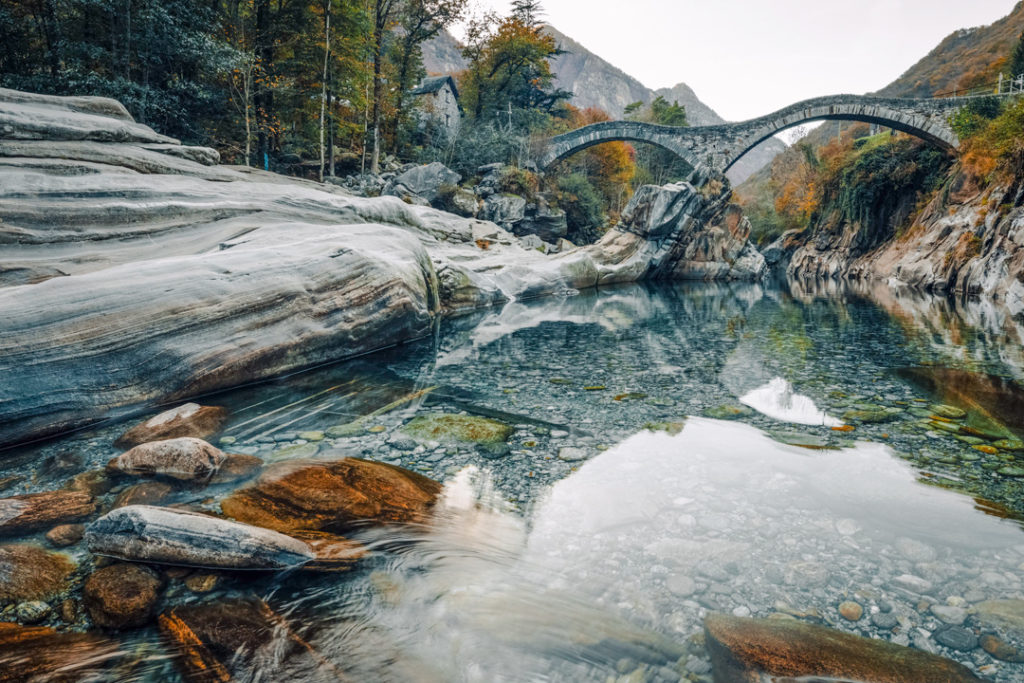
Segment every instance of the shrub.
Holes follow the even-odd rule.
[[[586,177],[580,174],[572,174],[559,178],[557,185],[557,203],[566,213],[569,239],[577,243],[589,243],[597,240],[603,232],[605,218],[600,195]]]

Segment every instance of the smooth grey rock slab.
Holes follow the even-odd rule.
[[[118,558],[123,560],[198,567],[258,570],[277,570],[299,566],[313,559],[314,554],[305,543],[271,530],[191,512],[146,505],[130,505],[112,511],[87,527],[85,536],[89,552]]]

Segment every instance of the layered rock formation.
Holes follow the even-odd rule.
[[[1024,187],[997,186],[982,190],[958,169],[953,169],[947,189],[939,192],[902,233],[878,245],[865,237],[863,227],[856,223],[827,221],[812,234],[785,234],[765,252],[793,277],[865,280],[895,280],[922,290],[987,295],[1002,301],[1014,316],[1024,309]]]
[[[673,249],[668,271],[650,259],[666,254],[665,235],[614,231],[597,245],[546,256],[494,225],[407,203],[396,197],[354,198],[339,188],[236,167],[217,166],[213,150],[184,147],[135,122],[117,102],[101,98],[54,98],[0,89],[0,373],[14,379],[0,385],[0,447],[125,413],[144,403],[165,403],[394,345],[429,333],[435,318],[447,312],[686,270],[675,266],[686,254]],[[732,258],[736,248],[703,246],[694,249],[695,258]],[[699,219],[711,218],[718,204],[700,199]],[[700,225],[687,218],[672,235],[700,231]]]

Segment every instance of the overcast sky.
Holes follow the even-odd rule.
[[[954,30],[991,23],[1012,11],[1014,0],[648,0],[543,0],[546,21],[652,89],[684,82],[693,87],[699,98],[728,120],[742,120],[765,114],[800,100],[827,94],[871,92],[894,80]],[[509,4],[506,0],[476,0],[478,5],[507,13]]]

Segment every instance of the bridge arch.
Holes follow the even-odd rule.
[[[735,125],[742,130],[741,136],[737,138],[720,170],[725,173],[741,158],[760,143],[782,131],[808,122],[831,120],[863,122],[887,127],[915,136],[952,153],[959,147],[959,139],[946,122],[944,110],[953,108],[943,106],[935,107],[938,111],[925,111],[909,107],[932,101],[894,100],[894,106],[878,99],[855,96],[836,96],[798,103],[770,115]]]
[[[700,162],[687,147],[680,145],[677,132],[680,128],[630,121],[607,121],[588,125],[550,139],[538,162],[539,167],[546,168],[553,164],[587,148],[608,142],[633,142],[650,144],[673,153],[693,168],[699,167]]]

